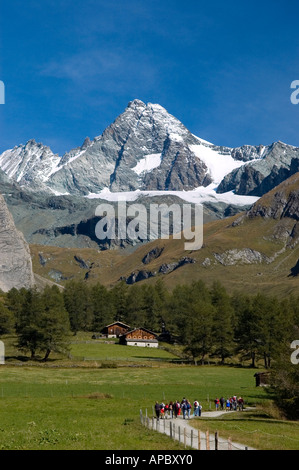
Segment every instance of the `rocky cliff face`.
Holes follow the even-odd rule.
[[[246,153],[256,157],[244,165],[232,171],[224,177],[217,189],[217,193],[224,193],[228,191],[235,191],[235,193],[241,195],[262,196],[271,190],[280,183],[299,171],[299,149],[285,144],[281,142],[277,142],[269,146],[262,148],[256,153],[256,148],[248,149]],[[235,154],[240,158],[239,151]]]
[[[299,221],[299,173],[296,173],[274,188],[256,202],[247,213],[248,217],[262,216],[263,217],[277,219],[288,218],[296,220],[294,221]]]
[[[298,172],[274,188],[263,196],[244,214],[237,218],[233,225],[241,225],[245,219],[252,219],[259,217],[266,219],[274,219],[275,223],[272,229],[272,235],[268,237],[278,240],[283,241],[286,247],[293,248],[298,244],[299,240],[299,172]]]
[[[34,286],[34,280],[31,260],[29,248],[22,234],[16,230],[13,220],[2,195],[0,195],[0,289],[5,292],[8,291],[14,287],[18,289],[23,287],[28,288]]]

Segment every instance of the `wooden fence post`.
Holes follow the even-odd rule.
[[[184,446],[186,449],[186,429],[184,426]]]
[[[215,434],[215,450],[218,450],[218,431],[216,431]]]
[[[232,441],[230,436],[228,439],[228,450],[232,450]]]
[[[209,436],[209,432],[207,429],[206,434],[206,450],[210,450],[210,445]]]
[[[191,430],[191,449],[193,446],[193,430]]]
[[[198,429],[198,450],[201,450],[201,438],[200,429]]]

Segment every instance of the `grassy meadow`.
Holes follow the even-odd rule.
[[[6,346],[6,364],[0,367],[0,400],[1,406],[0,449],[11,450],[175,450],[180,448],[178,442],[173,442],[168,437],[142,427],[139,418],[140,409],[152,416],[152,408],[156,400],[161,401],[180,400],[185,396],[191,400],[199,399],[205,411],[214,410],[213,399],[222,395],[226,397],[235,394],[243,396],[246,406],[259,406],[256,414],[250,412],[233,414],[215,419],[199,418],[194,425],[199,424],[203,431],[206,425],[212,432],[215,427],[224,438],[227,431],[239,443],[243,439],[249,446],[253,436],[256,448],[270,445],[272,449],[287,448],[299,448],[299,434],[298,423],[290,423],[271,416],[271,402],[264,389],[255,387],[254,369],[233,367],[177,365],[172,362],[175,355],[162,349],[149,349],[121,346],[113,342],[90,341],[90,336],[74,337],[71,348],[72,359],[53,357],[46,363],[20,360],[13,348],[13,337],[2,338]],[[268,433],[272,434],[271,441],[264,439]]]

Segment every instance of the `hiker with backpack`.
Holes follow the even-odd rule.
[[[194,414],[193,412],[194,416],[199,416],[199,403],[196,399],[193,404]]]
[[[187,409],[187,405],[186,401],[183,401],[181,407],[181,408],[183,412],[183,419],[186,419]]]
[[[187,413],[188,419],[190,419],[192,407],[191,408],[191,404],[189,400],[186,401]]]
[[[180,404],[178,400],[177,400],[174,407],[175,419],[177,418],[177,417],[180,413]]]

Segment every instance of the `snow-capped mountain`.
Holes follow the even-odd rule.
[[[10,150],[5,151],[0,157],[0,167],[6,174],[10,178],[16,181],[21,185],[26,186],[30,186],[35,184],[35,182],[45,182],[49,177],[55,168],[59,165],[61,158],[53,153],[50,148],[40,143],[36,143],[34,139],[32,139],[25,145],[19,145]]]
[[[194,135],[178,120],[158,104],[144,103],[137,99],[130,102],[124,112],[99,136],[91,141],[88,137],[81,146],[72,150],[61,157],[53,154],[50,148],[31,140],[25,145],[21,145],[5,152],[0,157],[0,167],[11,179],[28,188],[39,188],[57,195],[67,194],[80,196],[108,198],[118,192],[128,193],[133,197],[141,191],[152,193],[157,191],[177,192],[204,200],[208,198],[243,204],[253,203],[263,192],[263,180],[267,178],[266,190],[271,189],[271,184],[278,184],[280,177],[286,178],[299,169],[299,149],[278,142],[269,146],[254,146],[246,145],[236,148],[231,148],[214,145]],[[252,200],[247,198],[241,199],[243,195],[253,196]]]
[[[98,193],[105,188],[114,191],[128,191],[153,189],[155,190],[184,189],[188,190],[198,186],[206,186],[212,182],[205,164],[190,150],[189,145],[200,143],[198,139],[190,133],[182,123],[172,116],[161,106],[135,100],[130,102],[126,109],[102,134],[87,145],[85,149],[81,148],[62,158],[60,168],[48,180],[48,186],[54,190],[63,193],[87,195],[91,193]]]

